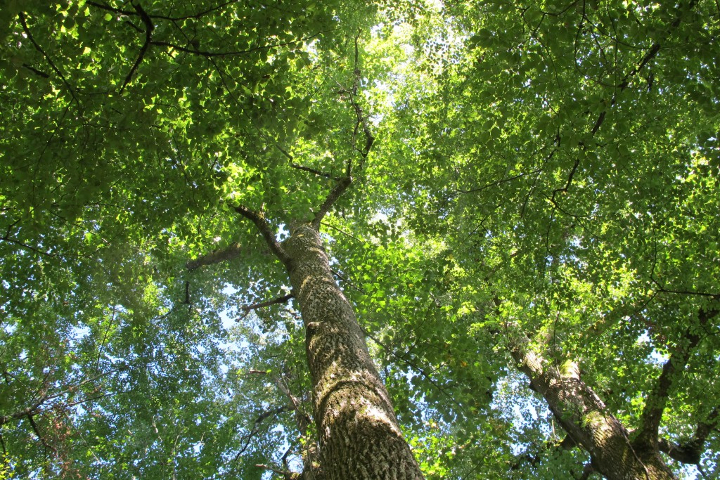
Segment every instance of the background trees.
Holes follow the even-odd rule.
[[[718,179],[717,6],[710,1],[667,4],[609,2],[497,2],[380,6],[382,11],[339,2],[245,3],[90,2],[8,3],[3,21],[1,242],[3,303],[1,424],[5,466],[13,475],[175,478],[238,475],[244,478],[301,469],[315,445],[302,326],[294,302],[259,305],[290,294],[285,274],[251,224],[231,209],[239,205],[263,214],[281,241],[289,234],[289,219],[309,220],[352,164],[354,185],[334,203],[320,225],[332,270],[357,313],[375,361],[393,397],[398,418],[428,478],[581,478],[594,470],[610,477],[601,449],[586,437],[596,423],[572,387],[591,390],[621,427],[633,454],[628,479],[652,473],[652,463],[682,475],[701,459],[709,478],[715,470],[717,409]],[[376,138],[366,162],[359,153],[368,147],[364,127]]]

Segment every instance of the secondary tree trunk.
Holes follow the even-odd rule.
[[[511,353],[519,368],[530,380],[533,389],[544,397],[556,419],[573,440],[590,454],[593,468],[610,480],[668,480],[677,479],[664,462],[656,445],[645,441],[632,441],[626,429],[616,417],[609,411],[604,403],[586,383],[581,380],[577,365],[572,362],[567,362],[560,366],[548,365],[544,359],[531,350],[528,337],[523,336],[514,342]]]
[[[423,477],[407,443],[402,436],[387,392],[368,352],[364,336],[356,320],[353,309],[334,280],[318,231],[308,225],[300,225],[281,246],[288,257],[287,266],[294,295],[299,305],[305,327],[307,356],[313,385],[313,405],[319,438],[322,477],[329,480],[380,479],[415,480]]]

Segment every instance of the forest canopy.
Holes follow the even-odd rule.
[[[604,0],[447,1],[243,0],[7,0],[0,5],[0,454],[0,478],[200,479],[677,479],[718,478],[720,376],[720,5],[710,0],[667,2]]]

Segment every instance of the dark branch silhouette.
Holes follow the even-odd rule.
[[[717,428],[720,415],[718,415],[718,407],[715,407],[710,413],[705,421],[699,423],[692,438],[682,443],[676,443],[664,438],[659,439],[659,449],[675,460],[687,464],[699,465],[701,457],[705,450],[705,444],[710,433]]]
[[[123,85],[120,90],[121,94],[129,84],[132,78],[147,52],[152,41],[152,33],[154,29],[154,25],[152,20],[142,7],[138,4],[132,2],[132,5],[142,20],[145,26],[145,40],[141,48],[137,58],[133,66],[126,77]]]
[[[667,401],[676,378],[685,368],[692,352],[701,341],[702,337],[696,325],[692,325],[681,338],[676,349],[665,363],[652,391],[648,396],[641,418],[641,425],[637,433],[636,442],[646,442],[656,447],[658,443],[658,430]],[[718,315],[719,310],[701,310],[699,317],[699,327],[707,326],[709,320]]]
[[[23,30],[37,51],[41,53],[52,69],[60,78],[68,90],[79,109],[81,109],[81,105],[77,97],[74,88],[69,83],[64,75],[49,56],[34,38],[27,24],[25,13],[21,12],[18,15]]]
[[[270,300],[249,305],[241,307],[244,313],[241,317],[235,321],[239,321],[246,317],[250,312],[258,309],[273,305],[287,302],[294,297],[293,294],[288,294],[283,296]]]
[[[270,249],[286,267],[290,267],[290,258],[277,240],[270,224],[261,212],[259,213],[252,210],[242,205],[234,206],[234,210],[244,217],[252,221],[260,232]]]

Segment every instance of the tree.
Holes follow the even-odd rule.
[[[189,477],[380,478],[467,478],[589,477],[594,471],[609,478],[670,478],[684,472],[677,462],[715,467],[717,447],[717,230],[717,13],[709,1],[670,5],[605,2],[504,2],[403,3],[376,9],[344,2],[195,3],[78,1],[9,3],[2,25],[3,184],[0,189],[3,308],[1,425],[5,463],[15,476]],[[546,404],[551,417],[519,422],[512,411],[538,408]],[[224,327],[222,316],[239,319],[234,329]],[[517,386],[523,377],[535,393]]]
[[[362,168],[374,140],[359,100],[360,63],[355,13],[341,14],[342,4],[328,4],[320,8],[309,2],[286,6],[279,3],[255,8],[234,2],[168,8],[161,2],[131,3],[123,7],[101,2],[70,2],[53,5],[10,5],[14,17],[3,32],[12,63],[6,67],[9,84],[4,93],[11,121],[4,125],[4,139],[19,155],[7,159],[6,172],[13,182],[3,190],[6,258],[17,259],[16,272],[27,277],[5,281],[7,289],[18,289],[24,279],[32,284],[33,296],[44,295],[52,303],[69,304],[67,297],[86,295],[82,288],[123,288],[121,275],[137,275],[146,292],[130,291],[112,309],[132,316],[134,336],[142,337],[138,349],[161,345],[168,340],[148,341],[146,317],[161,301],[155,293],[159,264],[173,251],[160,243],[188,246],[185,253],[195,256],[203,245],[203,234],[185,229],[206,229],[211,236],[231,235],[235,223],[229,213],[232,209],[250,221],[289,274],[293,294],[304,318],[320,453],[319,472],[306,471],[306,477],[322,474],[323,478],[420,478],[420,472],[396,421],[389,397],[370,358],[351,308],[334,282],[318,233],[321,221]],[[343,57],[342,44],[333,45],[334,37],[353,45],[344,105],[322,112],[347,123],[321,131],[310,107],[316,73],[308,67],[322,68],[327,56]],[[34,325],[35,311],[22,312],[23,294],[6,306],[14,329],[24,313]],[[56,319],[68,330],[88,327],[81,302],[72,316]],[[32,420],[47,395],[33,406],[7,418],[27,416],[42,443],[48,443]],[[48,285],[31,282],[31,266],[42,258]],[[68,270],[66,292],[58,288],[55,270]],[[288,239],[279,243],[274,230],[280,225],[292,227]],[[337,158],[314,156],[314,149],[338,149]],[[71,258],[100,262],[100,267],[68,265]],[[155,266],[151,274],[132,262],[143,257]],[[311,165],[295,164],[295,151],[310,159]],[[186,279],[184,302],[190,306],[190,282]],[[188,265],[195,267],[207,262],[197,258]],[[116,244],[135,244],[127,251]],[[309,126],[297,127],[299,116]],[[32,184],[32,192],[24,191],[26,181]],[[313,175],[324,182],[308,182]],[[58,454],[63,466],[70,461]],[[97,304],[108,300],[98,294]],[[102,346],[96,348],[99,363]],[[151,425],[159,432],[153,415]]]
[[[405,153],[417,161],[416,179],[405,191],[427,194],[422,209],[404,208],[397,218],[411,218],[416,231],[444,237],[455,266],[446,270],[459,284],[454,299],[459,324],[454,329],[478,332],[481,343],[504,343],[511,358],[569,436],[559,445],[582,448],[591,457],[583,477],[595,471],[609,478],[675,478],[676,462],[698,465],[702,455],[715,451],[706,441],[716,425],[715,400],[706,401],[699,391],[711,391],[714,336],[708,328],[717,316],[718,284],[705,272],[715,271],[716,209],[717,118],[709,113],[717,95],[697,95],[698,84],[709,84],[713,61],[698,52],[715,31],[713,6],[693,2],[664,6],[587,2],[552,5],[461,2],[448,8],[450,16],[434,23],[453,26],[438,40],[417,43],[418,79],[430,87],[402,90],[406,100],[396,125],[397,139],[413,139]],[[536,455],[528,447],[527,467],[541,469],[540,463],[562,453],[551,447]],[[425,344],[423,352],[415,352],[417,363],[433,363]],[[472,350],[457,353],[468,363]]]

